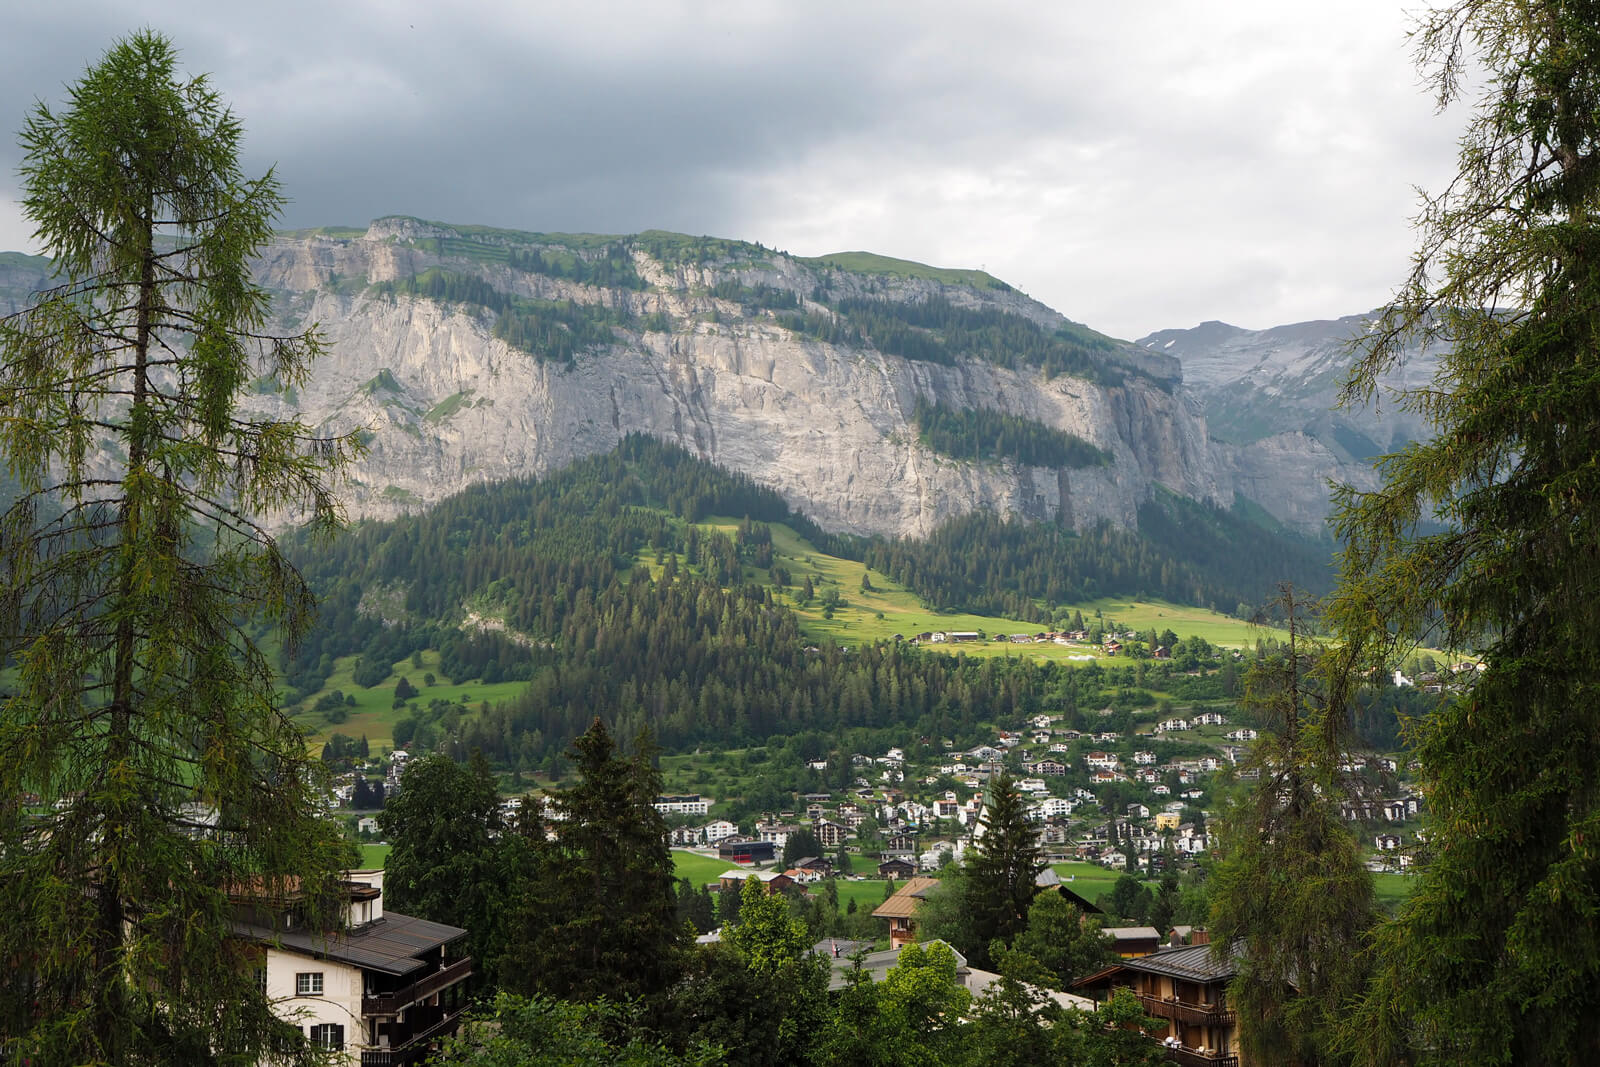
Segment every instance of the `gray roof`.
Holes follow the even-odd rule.
[[[848,959],[858,952],[863,952],[871,949],[875,942],[835,938],[825,938],[811,947],[811,954],[832,958],[839,958]]]
[[[278,930],[254,923],[234,922],[234,934],[250,940],[317,958],[325,958],[392,975],[403,975],[424,966],[423,954],[465,936],[467,930],[387,911],[381,919],[347,932],[324,934],[305,929]]]
[[[1211,956],[1211,944],[1161,950],[1149,955],[1120,960],[1119,964],[1125,968],[1200,982],[1211,982],[1229,979],[1237,973],[1237,958],[1239,951],[1237,944],[1225,959],[1218,961]]]

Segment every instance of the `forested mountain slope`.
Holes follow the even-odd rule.
[[[981,723],[1073,697],[1072,672],[1057,664],[964,659],[891,644],[844,649],[806,637],[770,575],[770,523],[786,523],[836,554],[865,561],[956,609],[1014,606],[1044,617],[1055,603],[1089,591],[1180,597],[1197,592],[1229,604],[1267,594],[1266,534],[1235,517],[1183,507],[1153,519],[1154,540],[1106,527],[1083,537],[1047,524],[952,525],[930,541],[904,542],[830,535],[790,509],[778,494],[647,437],[633,436],[612,453],[580,461],[540,481],[519,480],[468,490],[419,515],[362,524],[327,546],[294,545],[294,554],[324,599],[319,627],[283,668],[295,695],[317,692],[337,658],[359,654],[356,682],[371,685],[418,648],[439,650],[441,672],[451,677],[529,680],[522,697],[469,718],[463,709],[422,709],[404,729],[437,737],[439,728],[505,762],[536,766],[599,712],[626,731],[649,725],[668,748],[857,726],[910,725],[931,736],[963,736]],[[1319,578],[1316,550],[1279,543],[1286,577],[1313,583]],[[1262,539],[1233,556],[1253,561],[1249,571],[1222,563],[1234,523]],[[690,524],[711,514],[747,516],[730,538]],[[1168,547],[1176,529],[1191,552],[1193,564]],[[1062,592],[1029,597],[1031,587]]]

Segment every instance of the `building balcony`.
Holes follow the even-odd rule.
[[[432,1054],[432,1050],[422,1047],[415,1047],[402,1050],[385,1049],[381,1050],[363,1050],[360,1055],[360,1067],[414,1067],[424,1062],[428,1056]]]
[[[1173,999],[1167,999],[1139,992],[1138,997],[1146,1012],[1154,1017],[1172,1020],[1192,1025],[1221,1026],[1230,1026],[1237,1020],[1234,1012],[1217,1008],[1213,1005],[1199,1005]]]
[[[420,1020],[420,1027],[403,1036],[399,1043],[389,1048],[365,1050],[361,1052],[361,1067],[413,1067],[424,1062],[435,1050],[437,1041],[456,1032],[466,1008],[462,1007],[449,1011],[434,1010],[437,1016]]]
[[[362,997],[362,1016],[381,1016],[397,1014],[408,1006],[423,1000],[445,988],[464,980],[472,974],[472,957],[466,957],[451,963],[439,970],[395,991]]]
[[[1166,1046],[1164,1050],[1168,1061],[1179,1064],[1183,1067],[1238,1067],[1238,1056],[1234,1053],[1219,1053],[1181,1047]]]

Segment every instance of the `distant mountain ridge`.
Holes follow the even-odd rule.
[[[1245,447],[1280,433],[1303,433],[1315,438],[1343,462],[1360,464],[1409,440],[1426,437],[1430,432],[1421,418],[1402,410],[1382,393],[1375,404],[1335,409],[1338,393],[1375,311],[1331,320],[1314,320],[1253,331],[1212,320],[1188,330],[1162,330],[1137,340],[1138,346],[1180,359],[1185,385],[1203,404],[1213,437]],[[1383,378],[1384,391],[1420,386],[1432,377],[1434,359],[1412,350],[1405,363]]]
[[[1354,436],[1316,423],[1316,392],[1335,375],[1333,352],[1308,333],[1298,362],[1276,368],[1291,340],[1214,323],[1127,343],[1096,333],[980,271],[938,268],[858,251],[804,259],[746,242],[651,231],[633,235],[543,234],[388,217],[361,228],[330,227],[280,234],[259,256],[256,276],[272,291],[279,329],[320,326],[331,350],[298,390],[260,380],[246,402],[261,413],[295,414],[326,430],[367,429],[369,449],[343,494],[352,517],[388,517],[423,508],[472,484],[545,473],[611,450],[630,432],[649,434],[778,491],[796,509],[832,532],[923,538],[955,517],[984,511],[1071,526],[1137,528],[1140,507],[1161,489],[1226,508],[1244,496],[1290,527],[1317,534],[1327,512],[1327,478],[1370,480]],[[1013,437],[1083,443],[1050,454],[1099,457],[1093,462],[1051,468],[969,440],[962,459],[942,452],[917,419],[919,407],[970,428],[1004,424]],[[0,259],[0,306],[15,310],[48,278],[48,262],[13,254]]]

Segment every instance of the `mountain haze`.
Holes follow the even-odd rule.
[[[1185,387],[1202,404],[1212,438],[1234,445],[1247,466],[1275,453],[1294,454],[1301,469],[1320,478],[1370,485],[1370,459],[1432,433],[1424,420],[1393,402],[1395,390],[1422,386],[1432,378],[1434,357],[1413,348],[1403,363],[1382,376],[1380,391],[1371,404],[1338,406],[1339,393],[1361,339],[1377,312],[1249,330],[1215,320],[1192,328],[1161,330],[1135,342],[1142,348],[1177,358],[1182,364]],[[1239,491],[1273,506],[1242,482],[1235,482]],[[1274,508],[1276,516],[1291,523],[1298,520]]]

